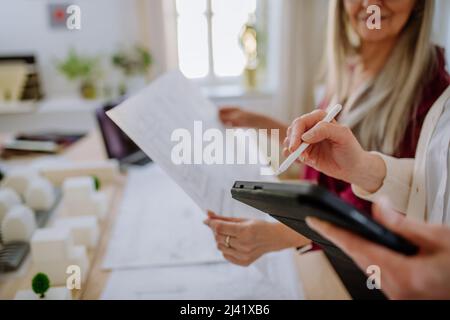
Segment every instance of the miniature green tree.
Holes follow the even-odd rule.
[[[100,189],[101,185],[100,179],[96,176],[92,176],[93,180],[94,178],[95,190],[99,191],[98,190]]]
[[[41,296],[40,297],[40,298],[44,298],[47,291],[50,287],[50,283],[49,279],[47,275],[43,273],[38,273],[33,277],[32,282],[32,288],[35,293]]]

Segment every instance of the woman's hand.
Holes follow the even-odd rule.
[[[386,174],[386,170],[384,162],[380,156],[364,151],[350,129],[335,122],[329,123],[322,121],[326,116],[326,112],[322,110],[318,110],[295,119],[287,131],[287,137],[284,142],[284,154],[288,155],[293,152],[304,142],[312,144],[300,157],[300,161],[329,176],[358,185],[365,190],[369,192],[374,192],[380,188]]]
[[[211,228],[214,233],[218,249],[221,251],[225,259],[235,264],[243,266],[248,266],[264,254],[269,252],[276,251],[291,247],[301,246],[309,243],[310,241],[287,227],[279,223],[272,223],[260,220],[254,220],[223,217],[208,211],[208,217],[204,223]]]
[[[244,110],[238,107],[234,106],[224,106],[219,109],[219,117],[222,123],[228,126],[233,127],[258,128],[260,127],[262,115]]]
[[[280,143],[284,140],[286,136],[285,135],[287,128],[284,124],[262,114],[246,111],[236,106],[222,106],[219,110],[219,117],[222,123],[228,126],[238,128],[244,128],[267,129],[267,130],[274,129],[278,129],[279,131]]]
[[[377,265],[381,271],[381,287],[388,297],[395,299],[450,299],[450,228],[439,225],[432,225],[410,219],[390,209],[384,200],[374,211],[374,218],[389,229],[418,245],[420,249],[418,254],[410,257],[397,253],[326,222],[311,218],[307,218],[308,225],[338,246],[354,260],[364,272],[372,265]]]

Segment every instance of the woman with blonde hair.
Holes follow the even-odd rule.
[[[431,33],[434,10],[434,0],[331,0],[329,6],[329,20],[326,56],[326,95],[319,108],[324,109],[337,103],[344,105],[338,121],[351,129],[364,149],[376,151],[399,158],[414,158],[421,127],[428,111],[450,82],[450,78],[446,71],[443,51],[431,43]],[[248,265],[265,253],[290,247],[303,247],[311,242],[282,224],[255,220],[225,218],[210,212],[206,224],[214,231],[218,247],[229,261],[241,265]],[[305,165],[303,178],[316,182],[361,210],[370,214],[371,203],[359,198],[353,193],[350,183],[330,177]],[[262,115],[247,112],[235,107],[228,107],[219,111],[223,122],[230,125],[263,128],[278,128],[285,133],[288,127]],[[370,5],[378,5],[381,15],[379,30],[368,28],[367,21],[371,15],[367,10]]]

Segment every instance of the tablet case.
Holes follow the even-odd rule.
[[[307,226],[306,222],[299,220],[282,217],[281,212],[284,216],[287,210],[294,212],[300,210],[307,210],[311,211],[311,207],[306,206],[299,209],[298,202],[294,203],[291,201],[292,197],[286,197],[286,201],[283,201],[283,206],[279,206],[280,200],[283,196],[282,189],[291,190],[296,187],[303,187],[300,185],[296,186],[291,184],[278,184],[277,187],[281,189],[279,193],[274,193],[272,198],[269,193],[266,197],[263,202],[258,199],[249,197],[247,192],[245,197],[239,189],[234,187],[231,191],[233,198],[237,200],[267,213],[277,220],[310,239],[321,247],[333,267],[340,278],[342,282],[353,299],[374,300],[384,300],[386,297],[381,290],[367,288],[367,275],[359,269],[359,267],[340,249]],[[236,182],[235,187],[247,183],[245,182]]]

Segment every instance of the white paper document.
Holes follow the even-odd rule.
[[[219,129],[222,133],[226,130],[219,120],[217,107],[203,97],[200,89],[191,84],[180,72],[176,71],[167,74],[156,80],[146,88],[117,107],[107,112],[111,119],[151,158],[191,197],[198,206],[204,210],[209,209],[221,214],[229,216],[252,217],[264,218],[264,214],[231,198],[230,190],[236,180],[269,181],[274,181],[276,177],[260,175],[261,166],[257,164],[220,164],[208,165],[203,163],[199,164],[174,164],[171,158],[172,149],[177,143],[170,140],[175,129],[187,129],[192,135],[192,143],[193,149],[203,145],[201,141],[201,133],[196,135],[194,128],[194,121],[201,121],[203,131],[212,128]],[[257,152],[256,143],[248,143],[249,152]]]
[[[265,256],[268,268],[264,271],[252,266],[244,268],[227,263],[211,265],[196,265],[180,267],[152,268],[113,271],[102,294],[102,299],[173,299],[182,300],[186,299],[229,300],[237,300],[244,299],[248,300],[271,299],[303,299],[303,293],[297,277],[292,259],[292,252],[289,250]]]
[[[224,260],[216,247],[213,234],[209,228],[201,222],[205,217],[197,206],[183,191],[178,185],[174,182],[155,164],[141,168],[134,168],[129,170],[128,179],[118,217],[115,224],[103,263],[103,267],[107,269],[117,269],[156,266],[162,266],[185,265],[197,263],[206,263],[223,262]]]

